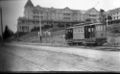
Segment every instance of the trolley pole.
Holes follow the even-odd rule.
[[[108,32],[107,33],[108,29],[108,19],[109,21],[108,16],[106,16],[106,36]]]
[[[108,17],[106,17],[106,26],[108,26]]]
[[[40,35],[39,33],[40,38],[40,42],[42,42],[42,29],[41,18],[39,19],[40,25],[39,24],[40,28]]]

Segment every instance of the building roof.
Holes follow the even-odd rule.
[[[101,25],[103,23],[78,23],[80,24],[75,24],[75,26],[69,27],[65,29],[68,29],[77,28],[87,26],[97,25]]]
[[[92,8],[88,10],[84,13],[89,14],[93,11],[100,12],[94,8]]]
[[[114,9],[107,11],[109,14],[113,14],[119,12],[120,12],[120,8],[115,8],[117,9]]]
[[[25,3],[25,7],[34,7],[33,2],[32,4],[31,0],[28,0],[26,4]]]

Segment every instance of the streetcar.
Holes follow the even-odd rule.
[[[87,45],[102,45],[107,42],[107,38],[106,35],[107,37],[106,30],[106,25],[101,23],[94,23],[90,24],[86,23],[81,23],[83,24],[77,24],[77,25],[72,27],[66,28],[65,33],[65,39],[67,43],[67,44],[72,45],[78,44],[79,46],[80,44]]]

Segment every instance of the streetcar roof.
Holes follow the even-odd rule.
[[[65,29],[69,29],[73,28],[86,26],[96,25],[103,24],[101,23],[95,23],[89,24],[85,23],[82,23],[78,24],[74,26],[67,28]]]

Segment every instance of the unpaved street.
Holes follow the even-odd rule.
[[[1,62],[0,66],[0,70],[5,71],[120,71],[120,52],[108,51],[101,51],[89,49],[77,48],[59,47],[44,46],[28,44],[27,45],[25,44],[9,43],[5,45],[0,47],[1,50],[0,55],[1,57],[0,62]]]

